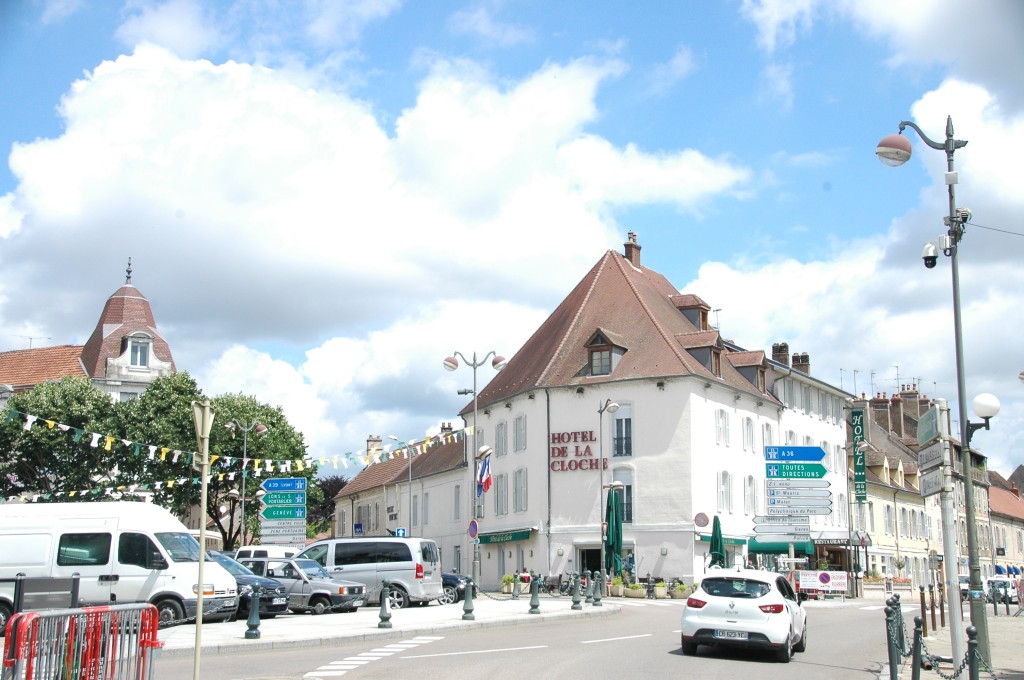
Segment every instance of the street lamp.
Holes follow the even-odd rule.
[[[603,442],[604,438],[603,421],[603,415],[606,411],[610,413],[615,413],[619,408],[619,403],[612,401],[610,398],[605,400],[604,404],[599,406],[598,412],[599,416],[599,451],[600,455],[599,464],[599,475],[600,483],[598,497],[598,520],[600,544],[600,559],[599,570],[602,575],[601,584],[602,588],[607,576],[605,569],[605,560],[604,521],[601,516],[601,503],[603,499],[603,491],[604,487],[603,476],[604,465]]]
[[[947,234],[926,245],[923,254],[925,266],[930,269],[936,266],[938,249],[951,259],[955,347],[962,466],[963,470],[970,581],[970,610],[972,625],[976,628],[979,654],[988,662],[991,658],[984,596],[979,559],[971,458],[969,447],[970,437],[973,431],[967,416],[958,259],[958,246],[964,234],[964,223],[971,219],[971,211],[956,207],[955,192],[958,176],[954,168],[954,152],[968,144],[967,140],[954,140],[951,116],[947,116],[944,143],[931,140],[914,122],[902,121],[899,125],[899,134],[887,135],[877,146],[876,153],[884,165],[900,166],[912,157],[911,143],[901,135],[906,127],[912,128],[929,147],[946,152],[947,164],[945,183],[948,188],[949,214],[943,219],[948,228]],[[984,426],[987,430],[989,416],[980,414],[985,420]]]
[[[241,547],[247,545],[245,533],[246,529],[245,520],[245,503],[247,468],[248,461],[247,454],[247,439],[249,431],[255,431],[256,435],[261,435],[267,432],[269,428],[255,420],[249,423],[240,422],[236,419],[231,419],[225,424],[225,428],[231,431],[233,438],[237,429],[243,433],[243,447],[241,491],[239,495],[241,512],[240,543]]]
[[[412,452],[410,449],[407,453],[408,463],[408,493],[409,497],[408,510],[408,529],[409,535],[411,535],[412,529]],[[405,448],[406,444],[405,442],[400,440],[394,435],[388,435],[388,438],[398,443],[403,448]]]
[[[493,357],[491,364],[495,371],[499,371],[507,365],[507,360],[492,350],[478,361],[474,351],[472,360],[467,359],[462,353],[455,351],[452,356],[445,358],[443,362],[444,368],[449,371],[455,371],[459,366],[458,356],[473,370],[473,386],[471,392],[473,396],[473,469],[473,474],[470,485],[471,490],[475,484],[478,473],[478,466],[484,446],[478,451],[477,445],[478,409],[477,369],[485,364],[488,358]],[[473,550],[472,577],[474,584],[479,584],[481,573],[481,561],[479,543],[475,542]],[[477,498],[475,492],[471,492],[469,496],[471,501],[471,516],[472,520],[477,520]],[[460,390],[459,394],[466,394],[466,390]]]

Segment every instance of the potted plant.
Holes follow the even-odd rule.
[[[687,596],[687,586],[683,583],[678,583],[670,592],[669,594],[672,599],[685,599]]]
[[[667,588],[666,584],[664,580],[660,580],[655,583],[654,589],[655,599],[665,599],[668,597],[667,592]]]
[[[616,576],[612,579],[611,588],[611,595],[615,597],[621,597],[623,592],[623,580],[621,576]]]
[[[502,576],[501,586],[503,594],[511,594],[514,582],[514,578],[512,574],[506,574]]]
[[[623,595],[628,598],[634,598],[643,599],[646,595],[646,589],[644,585],[639,583],[633,583],[624,589]]]

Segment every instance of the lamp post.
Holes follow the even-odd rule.
[[[604,521],[601,515],[604,485],[603,478],[604,463],[603,442],[604,438],[603,421],[603,415],[606,411],[610,413],[615,413],[619,408],[619,403],[612,401],[609,397],[603,404],[599,406],[598,412],[599,416],[599,476],[600,482],[598,496],[598,521],[600,545],[600,557],[599,570],[602,575],[601,584],[602,588],[607,575],[605,569],[605,560]]]
[[[245,526],[245,512],[247,465],[248,465],[247,450],[247,439],[249,431],[255,431],[258,436],[268,431],[266,426],[254,420],[248,423],[241,422],[236,419],[231,419],[225,424],[225,428],[231,431],[233,438],[236,430],[241,430],[243,437],[242,476],[241,487],[241,491],[239,496],[241,513],[240,528],[240,546],[246,545]]]
[[[412,452],[410,448],[407,452],[408,464],[408,493],[409,497],[408,512],[408,527],[407,531],[411,534],[412,530]],[[388,435],[388,438],[398,443],[401,448],[406,448],[406,443],[400,440],[394,435]]]
[[[491,350],[479,362],[475,351],[472,360],[467,359],[462,353],[455,351],[452,356],[445,358],[443,363],[445,370],[454,371],[459,367],[459,357],[472,368],[473,376],[473,386],[471,392],[473,396],[473,467],[473,474],[470,485],[471,490],[475,484],[478,473],[478,468],[483,446],[479,451],[477,446],[478,438],[477,430],[478,424],[478,404],[477,369],[485,364],[488,358],[494,357],[490,365],[497,371],[503,370],[508,360]],[[475,542],[473,548],[472,577],[474,584],[480,584],[481,564],[479,543]],[[471,516],[472,520],[477,520],[477,498],[475,490],[470,493],[471,505]],[[460,394],[466,394],[465,390],[460,390]]]
[[[925,245],[923,256],[926,268],[935,268],[939,249],[950,258],[953,298],[955,353],[961,448],[961,462],[963,471],[970,582],[970,611],[972,624],[977,630],[978,651],[987,662],[991,660],[984,590],[982,586],[975,512],[971,457],[969,443],[973,430],[983,426],[969,423],[967,414],[958,259],[958,246],[964,234],[964,224],[971,219],[971,211],[956,206],[955,192],[958,176],[954,168],[954,152],[967,145],[967,141],[954,139],[951,116],[947,116],[944,143],[931,140],[914,122],[902,121],[899,125],[899,134],[888,135],[880,141],[875,152],[883,164],[894,167],[904,164],[911,156],[911,143],[901,135],[906,127],[912,128],[929,147],[945,152],[947,160],[945,183],[948,188],[949,214],[943,219],[948,228],[947,234]],[[988,421],[993,414],[978,413],[985,419],[983,427],[988,428]],[[987,411],[991,404],[981,403],[982,409]],[[998,412],[998,400],[994,409]]]

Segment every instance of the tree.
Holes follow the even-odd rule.
[[[308,513],[308,522],[315,526],[317,532],[327,531],[332,526],[335,509],[335,497],[347,484],[349,480],[343,476],[333,475],[315,479],[316,485],[321,493],[322,498],[315,506],[311,506]]]
[[[101,392],[86,377],[66,377],[57,381],[43,383],[28,391],[16,394],[9,400],[7,415],[0,427],[0,496],[12,496],[20,494],[40,494],[43,500],[64,502],[94,500],[103,487],[111,484],[131,462],[120,442],[107,440],[118,432],[116,410],[108,395]],[[58,425],[71,427],[67,431]]]

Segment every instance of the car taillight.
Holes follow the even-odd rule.
[[[416,570],[415,579],[422,579],[424,576],[424,566],[420,563],[416,563]]]
[[[776,613],[780,613],[784,611],[784,606],[780,604],[773,604],[769,605],[761,605],[759,608],[762,612],[771,614]]]
[[[689,597],[687,600],[686,606],[691,608],[698,609],[702,608],[706,605],[705,601],[698,599],[694,597]]]

